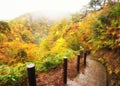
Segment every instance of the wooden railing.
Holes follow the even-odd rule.
[[[29,85],[30,86],[36,86],[36,82],[35,71],[35,65],[33,64],[31,64],[27,66],[28,75]],[[90,51],[88,50],[86,51],[79,52],[81,53],[77,55],[77,64],[76,69],[78,70],[76,70],[79,74],[80,70],[80,60],[83,56],[84,58],[84,67],[86,67],[86,58],[89,53],[90,55]],[[64,57],[63,71],[63,83],[66,84],[67,84],[67,66],[68,60],[67,62],[67,57]]]

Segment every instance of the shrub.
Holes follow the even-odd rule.
[[[48,71],[52,69],[58,67],[56,66],[60,65],[61,61],[62,63],[62,58],[58,56],[54,57],[53,59],[53,57],[49,57],[45,59],[40,67],[40,71]]]
[[[75,52],[73,50],[69,50],[69,49],[65,52],[60,52],[58,53],[51,51],[45,53],[40,55],[41,56],[35,59],[37,60],[34,61],[36,65],[36,69],[39,71],[43,71],[41,72],[45,71],[48,71],[57,67],[63,62],[63,57],[66,56],[69,58],[75,57],[74,56]]]
[[[26,75],[25,64],[18,63],[17,66],[12,67],[14,66],[9,67],[8,65],[1,65],[0,68],[0,86],[21,86],[21,85],[24,81],[26,77],[27,73]]]
[[[96,49],[107,48],[111,48],[111,49],[120,47],[119,45],[119,41],[120,37],[118,36],[119,32],[119,26],[120,24],[118,18],[119,20],[120,14],[120,3],[117,3],[114,7],[110,8],[108,9],[110,9],[107,13],[103,14],[100,14],[98,18],[96,20],[92,25],[93,32],[93,36],[91,42],[94,43],[94,47],[98,48]]]

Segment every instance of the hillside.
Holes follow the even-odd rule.
[[[39,44],[43,38],[47,37],[50,26],[53,24],[53,21],[49,19],[47,19],[47,18],[42,16],[38,16],[33,13],[27,13],[29,14],[25,14],[11,21],[10,22],[11,28],[13,28],[17,26],[19,27],[17,27],[18,31],[19,31],[21,32],[17,34],[21,34],[22,38],[23,41],[27,41],[28,38],[28,41],[33,40],[33,42]]]
[[[120,3],[116,3],[116,4],[108,6],[106,6],[99,11],[90,13],[81,21],[74,23],[72,20],[68,22],[64,20],[63,20],[52,27],[49,35],[48,38],[45,39],[46,42],[52,46],[52,48],[46,45],[45,51],[51,50],[53,53],[53,51],[57,52],[57,51],[59,52],[63,50],[65,52],[66,47],[67,49],[69,48],[75,51],[77,51],[82,50],[81,45],[86,51],[86,49],[90,49],[91,50],[93,54],[97,52],[99,52],[99,50],[106,49],[106,54],[104,54],[104,50],[100,52],[103,53],[102,56],[98,54],[96,60],[100,61],[107,69],[108,75],[108,77],[111,77],[109,81],[110,86],[118,86],[120,78],[118,77],[120,73],[120,56],[119,58],[120,52],[120,13]],[[42,43],[41,44],[42,46]]]
[[[112,3],[112,2],[105,5],[101,8],[102,9],[92,11],[87,13],[79,14],[74,14],[70,20],[66,19],[63,19],[53,24],[49,19],[43,18],[43,17],[39,19],[31,16],[31,14],[24,15],[11,21],[7,22],[0,21],[0,26],[0,78],[0,86],[20,86],[24,85],[21,83],[26,82],[27,75],[26,66],[26,65],[32,63],[34,63],[36,67],[36,71],[37,75],[42,74],[43,78],[44,78],[44,73],[48,78],[50,73],[51,74],[56,73],[56,74],[53,79],[56,79],[57,75],[58,72],[59,74],[59,69],[61,69],[61,65],[63,62],[63,58],[64,56],[68,57],[68,59],[73,61],[76,59],[76,55],[80,53],[81,51],[86,50],[91,50],[91,54],[94,56],[94,60],[98,61],[106,67],[107,75],[108,73],[108,78],[109,86],[119,86],[120,84],[120,76],[119,78],[120,72],[120,1]],[[75,62],[73,62],[72,66],[72,62],[70,67],[71,69]],[[62,79],[60,76],[58,81]],[[59,82],[61,83],[60,85],[64,83]],[[42,80],[41,78],[38,79]],[[72,71],[72,69],[69,70]]]

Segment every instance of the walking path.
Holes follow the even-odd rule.
[[[107,80],[106,75],[106,71],[103,65],[98,62],[94,60],[92,60],[92,56],[87,56],[87,65],[85,69],[84,70],[84,71],[81,70],[79,75],[73,80],[69,80],[68,78],[68,83],[67,81],[68,86],[106,86],[107,85],[106,80]]]

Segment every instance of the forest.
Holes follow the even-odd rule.
[[[89,4],[89,7],[84,10],[83,12],[79,12],[72,14],[70,19],[65,18],[56,22],[54,22],[46,18],[42,17],[38,19],[34,19],[31,15],[32,14],[26,14],[14,19],[10,21],[0,21],[0,86],[27,86],[26,84],[28,80],[27,79],[27,74],[26,65],[33,63],[35,64],[36,72],[37,75],[41,74],[41,77],[50,72],[50,71],[55,72],[57,67],[58,69],[63,63],[63,58],[64,56],[68,57],[69,60],[73,60],[76,59],[76,55],[80,53],[81,51],[90,49],[92,55],[96,56],[95,57],[94,59],[99,62],[105,67],[108,74],[109,80],[109,86],[120,86],[120,1],[118,0],[91,0]],[[63,86],[65,85],[61,85],[57,84],[59,85],[49,85],[52,86]],[[50,86],[48,85],[43,85],[46,86]],[[56,77],[58,76],[53,76]]]

